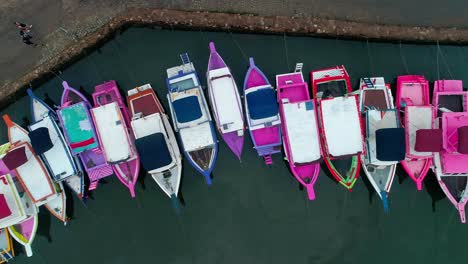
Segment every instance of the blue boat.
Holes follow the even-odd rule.
[[[168,92],[167,96],[172,117],[173,124],[183,148],[184,154],[191,165],[205,177],[207,184],[211,185],[211,174],[217,157],[218,147],[216,135],[207,103],[196,72],[194,67],[187,54],[185,53],[180,55],[182,61],[181,65],[167,69],[167,82]]]
[[[40,155],[55,182],[63,182],[68,185],[73,192],[81,199],[84,197],[84,182],[82,170],[80,162],[74,158],[66,142],[63,134],[57,122],[58,118],[54,110],[47,105],[44,101],[34,95],[30,88],[27,92],[30,98],[31,113],[32,119],[32,124],[28,127],[30,131],[29,135],[33,147],[38,155]]]

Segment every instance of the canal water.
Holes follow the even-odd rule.
[[[380,263],[463,263],[467,257],[465,237],[468,233],[468,226],[459,223],[458,213],[441,192],[432,173],[427,177],[423,191],[417,192],[415,184],[399,170],[390,195],[390,213],[384,214],[380,200],[363,176],[359,178],[352,192],[347,191],[322,172],[316,184],[317,201],[308,201],[305,193],[288,171],[287,165],[279,155],[275,156],[273,166],[267,167],[252,148],[252,143],[247,135],[241,163],[220,141],[220,151],[214,172],[214,184],[208,187],[202,178],[185,160],[181,190],[185,203],[184,213],[179,216],[174,213],[170,201],[151,178],[141,174],[142,182],[136,186],[136,199],[131,199],[127,190],[114,178],[99,186],[92,199],[83,204],[74,197],[69,197],[72,221],[65,227],[41,208],[38,234],[33,244],[34,256],[28,259],[21,252],[14,263],[56,264],[111,263],[270,263]],[[77,62],[57,73],[57,77],[36,88],[35,93],[52,103],[58,103],[62,92],[61,81],[66,79],[72,87],[84,89],[90,95],[94,86],[108,80],[116,79],[122,92],[150,82],[166,108],[165,68],[180,64],[179,53],[188,52],[205,86],[205,74],[209,52],[208,41],[215,41],[218,50],[232,70],[240,89],[250,56],[254,56],[257,64],[273,82],[275,74],[292,71],[296,62],[303,62],[307,80],[309,71],[337,65],[345,65],[352,79],[353,86],[357,88],[360,76],[381,76],[394,85],[396,76],[406,74],[423,74],[431,81],[441,78],[462,79],[468,83],[468,47],[406,44],[298,37],[190,31],[177,31],[143,28],[130,28]],[[0,113],[9,113],[14,121],[26,125],[29,118],[29,98],[19,95],[15,102]],[[1,124],[0,135],[2,142],[7,140],[6,127]]]

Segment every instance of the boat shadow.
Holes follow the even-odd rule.
[[[365,176],[364,169],[363,171],[362,167],[359,173],[359,177],[362,181],[368,192],[368,197],[369,205],[372,205],[374,201],[374,199],[376,192],[374,188],[368,178],[366,174]],[[364,166],[364,164],[361,165]]]
[[[408,177],[406,172],[403,168],[400,163],[399,163],[396,169],[396,174],[398,178],[398,182],[400,185],[404,183],[409,177]]]
[[[429,170],[428,174],[426,177],[423,182],[424,186],[431,198],[432,206],[432,211],[436,213],[436,203],[441,200],[445,199],[446,197],[439,184],[435,175],[432,171],[433,170]]]

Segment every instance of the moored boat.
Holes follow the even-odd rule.
[[[217,128],[223,139],[240,161],[243,148],[244,138],[244,120],[242,106],[237,86],[230,70],[222,58],[218,53],[217,53],[214,42],[209,42],[210,54],[207,72],[207,78],[209,98],[212,110],[213,111]]]
[[[281,123],[275,91],[264,74],[255,64],[253,58],[249,58],[249,67],[244,80],[244,94],[246,114],[247,123],[249,128],[251,138],[258,155],[263,157],[267,165],[272,164],[271,154],[280,153],[282,144],[281,135]]]
[[[127,101],[132,118],[131,124],[135,138],[135,142],[143,168],[148,172],[160,187],[171,199],[176,210],[179,210],[178,194],[180,185],[182,165],[181,160],[181,156],[174,133],[171,127],[163,108],[150,84],[147,84],[128,91]]]
[[[54,180],[58,182],[62,181],[69,186],[76,195],[81,199],[84,197],[84,177],[79,160],[73,156],[66,142],[63,134],[57,123],[58,118],[55,112],[42,100],[35,96],[31,89],[28,89],[27,92],[30,98],[32,123],[29,127],[29,135],[33,147],[41,157]]]
[[[27,131],[12,121],[8,115],[4,115],[3,119],[8,129],[8,136],[11,146],[2,160],[4,164],[9,170],[14,171],[24,189],[28,194],[33,202],[38,206],[42,205],[56,198],[57,198],[58,193],[43,162],[36,154],[33,148]]]
[[[140,160],[134,144],[134,141],[130,126],[130,118],[128,110],[118,89],[116,82],[112,80],[103,84],[96,86],[93,95],[94,107],[91,111],[96,130],[103,153],[106,160],[112,167],[115,174],[122,184],[129,189],[131,197],[135,197],[135,187],[140,170]]]
[[[406,155],[405,160],[401,161],[402,166],[408,175],[416,184],[417,190],[422,190],[422,184],[432,164],[433,156],[432,152],[420,151],[416,148],[416,135],[418,130],[432,128],[433,112],[429,97],[429,86],[428,82],[423,76],[413,75],[397,76],[397,87],[396,106],[399,112],[403,114],[402,123],[405,129],[406,139]]]
[[[0,229],[2,229],[25,220],[27,216],[21,200],[21,198],[14,181],[10,174],[7,174],[0,176]]]
[[[99,180],[112,175],[113,171],[112,167],[107,163],[100,147],[90,113],[91,104],[81,93],[71,87],[65,80],[62,84],[64,89],[61,100],[61,108],[57,111],[60,123],[64,131],[65,138],[73,154],[79,157],[90,180],[89,190],[93,190],[97,188]]]
[[[375,78],[361,78],[360,83],[360,107],[365,119],[366,134],[365,138],[366,148],[366,152],[361,157],[363,170],[369,181],[383,202],[384,211],[388,211],[389,206],[387,199],[391,189],[398,162],[405,158],[405,136],[404,129],[400,127],[399,115],[394,106],[390,85],[386,84],[383,77]]]
[[[0,263],[5,263],[12,259],[15,256],[13,244],[12,240],[7,228],[2,228],[4,229],[0,229]]]
[[[12,225],[7,228],[11,236],[19,243],[24,246],[26,254],[30,258],[33,254],[31,246],[33,242],[36,235],[38,224],[38,211],[36,205],[32,202],[28,194],[23,192],[21,197],[21,201],[25,209],[26,215],[26,219],[18,223]]]
[[[349,76],[344,66],[336,66],[338,67],[314,71],[310,73],[316,107],[322,143],[321,145],[325,163],[334,178],[348,190],[352,189],[359,175],[361,162],[359,157],[365,152],[358,97],[352,93],[352,89]]]
[[[217,156],[218,150],[218,145],[215,131],[209,110],[199,79],[192,62],[191,63],[186,53],[180,55],[183,64],[167,69],[167,80],[168,92],[167,97],[171,111],[173,125],[175,130],[178,134],[185,156],[191,165],[204,176],[208,185],[212,183],[211,176]]]
[[[468,92],[463,90],[463,85],[461,80],[439,80],[434,82],[433,101],[433,121],[434,129],[429,129],[416,131],[416,147],[423,151],[429,151],[434,153],[434,164],[433,169],[436,175],[439,185],[449,200],[455,207],[458,211],[462,223],[466,223],[465,211],[465,207],[468,200]]]
[[[305,186],[310,200],[314,200],[315,196],[314,185],[318,177],[320,170],[321,151],[316,116],[314,109],[314,103],[310,96],[307,83],[304,80],[302,72],[302,63],[298,63],[293,73],[280,74],[276,76],[277,93],[283,136],[283,142],[284,151],[292,173],[297,180],[301,185]]]

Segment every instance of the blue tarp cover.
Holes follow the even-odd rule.
[[[405,133],[403,128],[387,128],[376,130],[376,155],[378,160],[383,161],[400,161],[405,159]]]
[[[246,98],[248,106],[250,118],[255,119],[261,119],[270,117],[278,115],[278,106],[274,90],[269,88],[267,89],[263,89],[247,94],[247,98]]]
[[[171,156],[163,133],[157,133],[155,134],[149,135],[138,139],[135,141],[138,152],[140,155],[140,160],[145,170],[150,171],[169,165],[173,161]]]
[[[202,115],[200,105],[198,101],[198,97],[196,96],[190,96],[180,99],[179,99],[173,102],[173,106],[177,117],[177,121],[180,123],[184,123],[192,121],[199,119]]]
[[[31,132],[30,131],[29,135],[31,142],[32,147],[36,154],[40,155],[51,149],[53,146],[53,144],[50,137],[49,130],[45,127],[41,127]]]

